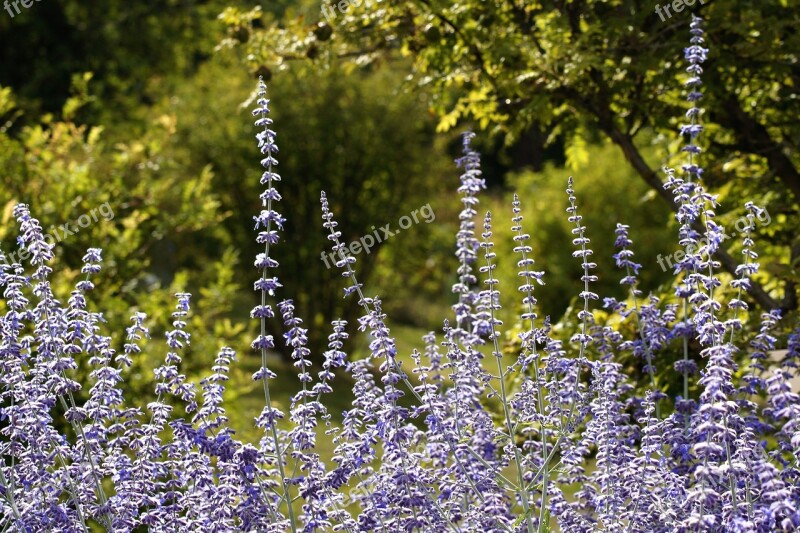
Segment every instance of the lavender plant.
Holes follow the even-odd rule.
[[[228,424],[223,398],[235,351],[222,346],[198,392],[181,371],[181,353],[191,339],[186,320],[190,312],[190,294],[178,293],[166,359],[155,371],[156,400],[144,408],[127,405],[119,386],[149,333],[145,314],[134,312],[121,354],[101,331],[102,313],[88,311],[87,298],[103,262],[99,248],[86,251],[82,279],[64,306],[50,288],[52,248],[25,204],[13,210],[20,227],[19,246],[29,252],[29,265],[12,262],[0,250],[0,286],[4,287],[0,321],[0,448],[0,523],[5,531],[257,531],[502,531],[531,533],[549,531],[793,531],[800,528],[800,396],[790,388],[800,359],[800,327],[789,337],[787,355],[772,367],[769,356],[777,346],[778,311],[764,312],[757,335],[742,339],[745,294],[758,266],[752,232],[759,207],[748,203],[739,277],[728,282],[735,295],[725,307],[715,254],[724,232],[713,216],[717,198],[702,186],[699,92],[705,50],[700,18],[692,18],[690,47],[686,49],[690,109],[681,133],[690,137],[681,177],[668,168],[666,186],[674,191],[684,259],[676,264],[678,304],[644,296],[637,286],[638,265],[626,225],[617,225],[615,259],[630,293],[624,301],[605,297],[602,306],[636,326],[632,339],[594,318],[599,296],[591,291],[596,265],[570,177],[565,208],[573,228],[574,255],[583,268],[579,330],[566,345],[555,337],[549,319],[537,316],[535,287],[545,282],[523,227],[520,199],[515,195],[511,210],[521,292],[519,351],[509,355],[500,344],[505,325],[498,319],[502,292],[495,274],[493,214],[484,214],[481,235],[475,234],[480,192],[484,187],[479,154],[471,148],[472,133],[463,136],[460,227],[455,240],[458,265],[453,322],[445,318],[441,334],[426,334],[423,349],[412,353],[414,379],[404,368],[378,297],[366,295],[325,194],[321,193],[322,224],[347,284],[343,292],[363,310],[358,329],[370,338],[367,357],[353,358],[343,351],[347,324],[335,319],[320,368],[315,369],[307,330],[289,298],[274,302],[281,290],[274,253],[285,218],[274,209],[280,201],[277,146],[264,82],[259,83],[255,114],[265,191],[255,225],[263,251],[254,262],[261,275],[253,286],[261,301],[251,310],[261,329],[251,345],[262,357],[254,378],[263,387],[265,406],[254,422],[264,433],[259,443],[240,442]],[[279,313],[299,386],[285,413],[273,402],[268,354],[276,345],[265,324]],[[655,375],[660,354],[676,343],[685,353],[674,369],[685,385],[671,412]],[[341,374],[349,374],[354,400],[338,425],[324,403]],[[617,358],[627,351],[640,360],[650,389],[640,398]],[[78,406],[74,393],[83,386],[69,377],[81,357],[93,367],[87,402]],[[330,439],[335,450],[327,462],[318,451],[318,438]],[[689,355],[692,342],[701,346],[702,371]],[[691,399],[689,383],[699,372],[700,396]]]

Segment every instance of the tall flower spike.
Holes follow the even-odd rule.
[[[187,325],[185,320],[189,313],[189,302],[191,295],[187,293],[177,293],[178,304],[175,311],[172,315],[174,329],[166,332],[167,343],[171,351],[166,355],[166,365],[156,370],[156,376],[169,388],[164,390],[190,404],[194,403],[194,391],[193,384],[186,382],[186,377],[178,372],[178,366],[183,362],[179,352],[183,350],[190,344],[190,335],[185,329]]]
[[[518,196],[514,193],[512,205],[513,218],[512,219],[513,225],[511,229],[514,234],[513,239],[516,245],[512,252],[519,254],[520,258],[517,263],[519,269],[518,276],[522,278],[523,284],[518,287],[519,292],[525,295],[522,300],[523,308],[521,319],[529,321],[531,337],[535,326],[534,322],[537,317],[535,310],[537,300],[534,295],[535,286],[534,282],[539,285],[544,285],[544,271],[535,271],[531,269],[535,262],[531,256],[533,249],[527,242],[530,238],[529,234],[523,232],[522,224],[521,205]],[[535,355],[536,349],[535,344],[530,337],[531,349]]]
[[[356,291],[359,295],[359,305],[364,306],[368,306],[370,302],[364,298],[361,289],[362,285],[355,278],[352,266],[356,261],[355,257],[347,255],[347,249],[344,243],[340,242],[341,232],[336,229],[338,223],[333,219],[333,214],[330,210],[326,194],[322,190],[320,198],[323,222],[323,227],[329,231],[327,238],[332,242],[332,249],[338,258],[335,263],[336,267],[343,269],[342,276],[351,279],[352,284],[344,289],[344,296],[346,297]]]
[[[294,306],[292,300],[284,300],[278,304],[286,329],[284,339],[287,346],[292,348],[293,365],[300,371],[298,375],[303,389],[291,398],[290,417],[295,426],[289,432],[289,439],[293,450],[292,454],[297,461],[292,474],[292,483],[297,483],[304,502],[302,507],[304,512],[299,517],[306,531],[316,528],[329,529],[332,525],[327,519],[324,505],[329,498],[323,486],[324,469],[319,459],[319,455],[314,452],[316,440],[317,414],[322,410],[320,404],[312,399],[318,395],[307,385],[313,381],[309,371],[312,362],[306,358],[311,354],[307,346],[307,329],[302,327],[303,320],[294,315]],[[295,477],[298,469],[306,474]]]
[[[560,416],[560,429],[561,444],[564,454],[562,461],[564,467],[559,478],[564,482],[584,482],[583,457],[589,452],[580,440],[572,440],[572,434],[576,424],[583,420],[588,412],[587,407],[588,395],[584,393],[580,374],[583,365],[591,366],[586,358],[586,353],[592,338],[589,332],[594,323],[594,317],[590,309],[590,301],[600,299],[595,293],[589,290],[590,283],[597,281],[597,276],[590,273],[597,265],[589,260],[593,252],[588,246],[590,241],[585,234],[586,227],[582,225],[582,216],[578,214],[573,178],[569,177],[566,191],[570,205],[566,210],[569,214],[568,221],[574,225],[571,231],[573,235],[573,244],[577,249],[572,253],[573,257],[581,259],[583,288],[579,295],[584,304],[578,315],[581,330],[572,336],[570,341],[579,345],[578,357],[567,359],[552,356],[550,349],[561,350],[555,345],[546,349],[550,355],[548,363],[548,373],[562,373],[561,380],[548,396],[551,405],[556,401],[563,405],[554,406],[559,410],[565,403],[567,413]],[[561,397],[550,399],[554,393]]]
[[[513,239],[516,245],[512,252],[519,254],[520,258],[517,263],[519,270],[517,275],[523,279],[523,284],[517,289],[525,295],[522,300],[523,310],[520,316],[523,322],[528,319],[529,323],[528,330],[520,334],[521,348],[520,368],[523,375],[530,365],[533,369],[533,387],[529,381],[524,382],[529,391],[536,390],[535,400],[530,402],[529,409],[533,410],[533,417],[537,425],[541,426],[544,415],[545,404],[543,391],[544,381],[540,373],[540,363],[537,345],[535,322],[537,315],[535,311],[537,300],[534,295],[535,282],[540,285],[544,285],[544,272],[531,270],[535,260],[531,257],[532,248],[527,242],[530,238],[529,234],[523,233],[522,224],[521,206],[518,196],[514,194],[512,203],[513,225],[511,229],[514,234]],[[539,524],[543,524],[548,505],[547,498],[549,489],[548,485],[550,474],[546,431],[540,427],[541,464],[536,463],[536,468],[541,470],[542,476],[542,498],[540,505]]]
[[[570,205],[566,210],[570,215],[567,220],[574,225],[571,232],[574,236],[572,243],[578,249],[571,254],[576,258],[581,258],[582,262],[583,273],[581,280],[585,285],[579,296],[584,302],[584,307],[577,315],[582,324],[582,331],[571,339],[580,343],[580,357],[584,357],[586,347],[592,338],[588,333],[588,328],[593,322],[593,316],[589,309],[589,301],[599,299],[597,294],[589,290],[589,284],[598,280],[596,275],[590,273],[597,265],[589,260],[594,251],[588,248],[591,240],[585,235],[586,227],[582,225],[582,216],[578,214],[573,178],[569,177],[566,191]]]
[[[700,90],[701,83],[702,64],[706,59],[708,50],[701,46],[704,41],[700,18],[693,15],[690,30],[692,36],[690,40],[691,45],[684,51],[685,59],[690,63],[686,70],[690,76],[685,85],[688,90],[687,100],[692,104],[686,114],[689,124],[680,125],[681,136],[688,136],[690,142],[681,149],[688,154],[687,162],[681,167],[688,179],[675,178],[673,169],[667,169],[668,179],[664,187],[672,189],[679,207],[676,219],[681,224],[680,237],[682,246],[697,249],[697,234],[692,228],[692,224],[699,219],[701,207],[697,195],[695,182],[702,177],[703,170],[695,163],[695,157],[702,152],[696,141],[703,128],[698,122],[701,111],[697,104],[702,97]],[[676,272],[696,270],[699,259],[698,254],[687,254],[687,257],[676,265]]]
[[[633,311],[635,315],[639,332],[639,340],[631,343],[622,343],[620,347],[632,346],[635,355],[645,358],[644,370],[651,377],[652,397],[655,403],[656,418],[660,418],[660,411],[659,400],[665,396],[658,388],[653,361],[653,344],[660,345],[660,336],[658,330],[658,326],[647,320],[647,318],[658,318],[658,309],[653,306],[640,306],[639,299],[641,292],[636,287],[638,281],[637,276],[641,265],[633,261],[634,253],[630,248],[634,243],[629,237],[629,226],[617,223],[615,233],[616,237],[615,246],[619,251],[613,255],[617,266],[625,271],[625,275],[619,284],[630,286],[629,294],[634,307]],[[629,315],[631,311],[622,311],[621,315],[625,317]],[[656,336],[655,343],[652,337]]]
[[[696,163],[694,158],[702,152],[696,141],[703,128],[698,123],[701,110],[697,105],[703,94],[699,90],[701,84],[702,64],[706,59],[708,50],[701,46],[704,41],[701,19],[693,15],[690,27],[690,46],[684,50],[684,57],[690,63],[686,70],[690,75],[685,85],[688,90],[687,100],[692,104],[685,117],[691,122],[680,127],[681,135],[689,135],[689,143],[681,150],[688,154],[686,163],[682,168],[687,178],[676,177],[674,169],[666,168],[667,178],[664,187],[672,190],[677,208],[676,219],[679,224],[679,243],[685,250],[684,258],[675,264],[675,274],[683,273],[684,278],[676,290],[676,296],[683,299],[681,322],[675,326],[675,335],[683,340],[683,359],[676,363],[675,369],[683,375],[683,396],[675,401],[679,412],[692,413],[693,404],[689,397],[689,375],[695,371],[695,364],[689,358],[689,340],[696,330],[690,319],[689,299],[697,294],[699,280],[696,274],[703,264],[703,259],[700,249],[700,235],[693,227],[700,219],[704,208],[702,188],[696,182],[702,175],[702,170]],[[684,426],[688,432],[688,417]]]
[[[731,281],[730,286],[738,292],[735,298],[731,299],[728,306],[734,311],[734,317],[727,322],[730,333],[728,343],[733,344],[736,332],[742,328],[740,317],[742,312],[746,312],[749,308],[748,304],[743,300],[743,293],[750,289],[750,278],[757,273],[759,268],[758,255],[753,249],[754,243],[752,239],[752,232],[755,228],[755,217],[761,213],[761,209],[756,206],[751,202],[747,202],[745,206],[747,212],[746,216],[747,224],[743,230],[743,246],[742,253],[744,260],[735,270],[739,278]],[[742,379],[748,384],[742,388],[742,392],[756,394],[759,388],[763,388],[765,383],[761,376],[756,376],[755,371],[759,370],[762,374],[764,370],[762,360],[768,356],[764,351],[770,348],[766,348],[762,350],[758,349],[751,355],[751,372]],[[761,316],[772,326],[780,318],[779,313],[773,317],[771,313],[766,313]],[[756,337],[755,343],[764,335],[769,338],[768,332],[769,327],[765,330],[766,323],[762,323],[762,330],[760,335]]]
[[[472,132],[466,132],[462,135],[463,151],[463,156],[456,160],[457,166],[463,170],[460,180],[461,184],[458,191],[462,196],[461,200],[463,208],[459,215],[460,226],[457,236],[457,246],[456,255],[459,261],[458,274],[459,281],[453,286],[452,291],[458,295],[459,301],[453,306],[456,316],[456,328],[464,328],[469,329],[469,324],[472,307],[477,301],[478,297],[476,292],[471,287],[477,283],[477,279],[473,273],[472,264],[476,261],[479,242],[475,234],[475,225],[476,207],[479,201],[477,195],[481,190],[486,188],[480,167],[480,154],[471,147],[471,141],[476,135]]]
[[[256,239],[258,243],[264,245],[264,252],[257,255],[255,265],[262,275],[255,283],[254,288],[261,296],[261,303],[252,309],[251,316],[260,320],[260,332],[251,346],[261,354],[261,368],[253,375],[254,379],[262,381],[266,405],[257,419],[257,425],[268,431],[272,440],[271,447],[278,456],[276,460],[281,481],[284,501],[292,502],[288,482],[284,470],[284,460],[280,451],[285,448],[280,441],[279,434],[276,422],[284,416],[280,410],[273,407],[268,380],[277,376],[267,367],[267,352],[275,347],[273,336],[267,333],[266,320],[274,316],[273,308],[267,301],[267,296],[274,296],[277,289],[281,286],[276,275],[270,276],[270,269],[278,268],[278,262],[270,256],[271,246],[277,243],[279,239],[277,228],[281,230],[284,220],[278,212],[273,209],[273,202],[279,202],[281,197],[273,185],[282,179],[273,169],[279,163],[275,157],[278,152],[278,148],[275,142],[276,134],[270,127],[274,121],[269,117],[270,112],[266,84],[260,78],[257,93],[257,106],[253,111],[253,116],[258,117],[254,125],[263,129],[256,134],[257,145],[263,157],[260,163],[264,169],[260,182],[267,187],[261,195],[262,209],[259,215],[255,217],[255,229],[260,230]],[[294,533],[297,528],[292,503],[287,503],[289,525]],[[265,498],[270,498],[265,494],[261,494]]]
[[[123,393],[116,385],[122,381],[118,370],[110,367],[111,359],[115,352],[111,346],[112,338],[99,334],[100,329],[99,324],[104,321],[101,313],[87,312],[85,292],[93,289],[94,285],[89,279],[91,275],[101,271],[102,250],[97,248],[89,248],[83,258],[84,265],[81,270],[86,277],[77,283],[69,302],[70,310],[66,313],[71,324],[67,338],[71,341],[65,348],[66,353],[80,353],[80,349],[74,344],[80,341],[85,355],[90,356],[88,361],[94,368],[90,375],[95,382],[89,392],[89,398],[82,407],[78,407],[72,393],[67,394],[70,408],[67,410],[66,417],[79,437],[79,448],[83,447],[101,504],[102,522],[108,527],[112,527],[112,519],[108,509],[108,499],[102,486],[102,465],[112,460],[113,455],[121,451],[113,448],[106,426],[114,423],[118,411],[116,408],[123,404]],[[88,421],[85,428],[83,423],[84,420]]]
[[[736,310],[737,315],[731,328],[731,341],[732,343],[734,331],[741,327],[738,318],[739,311],[748,311],[748,304],[742,300],[743,292],[750,290],[750,277],[756,274],[760,265],[756,261],[759,255],[753,250],[754,242],[752,239],[752,232],[755,228],[755,217],[763,211],[751,202],[747,202],[745,206],[747,212],[746,216],[747,224],[743,230],[743,236],[742,241],[743,245],[742,254],[745,260],[739,265],[738,265],[735,272],[740,278],[732,280],[730,284],[732,288],[738,290],[737,298],[732,299],[729,303],[729,308]]]
[[[722,284],[713,272],[720,264],[712,258],[724,239],[723,228],[715,222],[716,196],[707,193],[699,182],[703,170],[695,163],[695,156],[700,153],[696,140],[702,129],[698,122],[702,64],[707,56],[707,50],[701,46],[704,41],[700,18],[692,16],[690,46],[684,50],[690,76],[686,84],[688,91],[687,99],[692,106],[687,113],[690,123],[680,127],[680,134],[689,137],[689,142],[684,149],[688,154],[688,162],[682,166],[686,180],[681,182],[670,179],[666,186],[675,189],[676,200],[680,205],[677,218],[681,226],[681,244],[686,247],[686,258],[676,266],[676,272],[685,272],[684,285],[676,293],[683,298],[683,337],[684,359],[681,368],[688,369],[689,303],[694,311],[693,322],[699,343],[704,347],[700,354],[709,361],[699,382],[703,387],[697,412],[692,415],[693,451],[703,465],[697,469],[694,485],[687,495],[691,510],[684,522],[685,527],[695,528],[712,525],[709,513],[737,505],[732,457],[732,445],[741,422],[734,402],[730,400],[735,391],[731,379],[736,367],[733,358],[735,348],[724,340],[726,326],[714,316],[722,305],[714,299],[714,291]],[[684,375],[684,400],[675,403],[679,412],[688,413],[688,376]],[[698,241],[696,226],[701,226],[705,235]],[[723,468],[726,462],[727,476],[715,474]]]

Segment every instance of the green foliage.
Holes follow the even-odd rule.
[[[389,223],[396,231],[398,218],[433,201],[453,177],[441,140],[437,140],[424,100],[403,90],[402,79],[390,70],[350,73],[333,65],[322,71],[300,64],[276,74],[270,84],[270,98],[275,104],[275,126],[278,136],[282,202],[288,222],[279,247],[291,248],[292,253],[283,254],[278,274],[285,287],[278,296],[293,295],[299,315],[308,323],[324,328],[331,319],[341,315],[352,320],[356,311],[341,300],[342,293],[331,288],[342,285],[340,273],[329,259],[327,268],[320,255],[331,250],[320,220],[319,199],[321,190],[327,191],[347,244]],[[253,215],[261,209],[258,158],[248,110],[255,80],[234,69],[229,58],[221,56],[205,65],[194,80],[163,105],[179,116],[176,135],[172,148],[186,168],[196,172],[208,165],[219,170],[216,185],[223,211]],[[370,291],[386,288],[401,289],[392,297],[401,302],[422,286],[438,295],[424,276],[399,283],[376,274],[377,259],[390,249],[380,264],[394,266],[399,261],[423,266],[427,260],[428,224],[419,223],[376,246],[371,253],[359,253],[357,266]],[[252,227],[239,216],[224,221],[222,225],[244,257],[254,257],[262,248],[254,242]],[[257,274],[248,261],[238,272],[241,280],[254,281]],[[281,339],[281,331],[277,328],[271,333]]]
[[[219,347],[218,342],[231,342],[241,330],[227,321],[237,284],[232,270],[237,258],[233,251],[224,251],[226,240],[217,240],[217,254],[203,253],[191,245],[199,232],[211,233],[225,216],[212,189],[213,173],[206,167],[193,174],[183,173],[165,150],[175,132],[175,116],[163,115],[157,118],[144,137],[109,146],[101,126],[90,127],[70,120],[89,98],[87,87],[89,76],[79,76],[75,95],[64,103],[63,120],[45,115],[41,123],[21,127],[16,135],[4,128],[0,134],[0,245],[5,252],[16,251],[13,205],[29,203],[32,211],[40,219],[44,232],[51,235],[55,244],[54,268],[61,274],[54,281],[55,294],[65,302],[80,275],[81,260],[88,247],[103,247],[104,269],[96,278],[90,305],[103,310],[111,331],[123,332],[134,309],[148,313],[154,339],[159,339],[169,324],[174,292],[190,290],[198,297],[194,307],[203,313],[205,323],[195,323],[193,346],[196,351],[195,368],[205,369]],[[152,371],[167,349],[149,351],[150,359],[137,359],[127,386],[142,394],[152,394]],[[11,92],[4,88],[0,92],[0,113],[11,118],[15,116]]]
[[[638,175],[671,207],[671,194],[662,189],[658,172],[642,154],[653,140],[664,155],[668,139],[675,139],[677,120],[684,108],[679,82],[685,80],[682,60],[665,57],[661,50],[680,50],[688,40],[689,8],[662,22],[651,3],[633,3],[623,0],[596,0],[512,2],[414,0],[352,3],[342,12],[330,1],[322,5],[329,18],[309,13],[255,30],[246,47],[251,65],[279,66],[305,55],[322,68],[334,57],[346,57],[355,65],[368,65],[410,57],[410,73],[419,86],[431,91],[441,131],[468,122],[503,135],[511,143],[529,131],[542,132],[550,143],[565,139],[569,163],[579,164],[586,132],[602,134],[621,150]],[[704,79],[707,97],[704,106],[714,111],[704,118],[712,138],[704,164],[707,181],[713,186],[729,185],[721,214],[738,212],[744,200],[754,200],[796,222],[800,197],[800,162],[795,142],[800,135],[797,122],[785,118],[798,115],[797,72],[797,2],[770,0],[697,4],[695,11],[714,22],[707,33],[712,55]],[[770,243],[763,261],[772,265],[770,278],[754,289],[753,297],[761,307],[796,309],[800,252],[794,224],[777,221],[756,237]],[[225,21],[229,26],[262,19],[260,13],[231,10]],[[732,271],[737,259],[729,253],[723,264]]]
[[[83,109],[84,116],[94,123],[106,124],[124,119],[147,120],[147,105],[182,81],[213,53],[214,46],[219,38],[216,17],[226,3],[218,0],[169,0],[155,4],[117,0],[100,2],[38,2],[12,19],[4,13],[0,20],[0,85],[13,86],[20,98],[20,106],[29,111],[59,111],[75,74],[88,71],[95,73],[93,91],[99,98],[97,105]]]

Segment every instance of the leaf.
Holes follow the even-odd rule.
[[[461,110],[457,108],[442,116],[435,130],[439,133],[443,133],[448,131],[455,127],[461,114]]]
[[[572,171],[578,171],[588,166],[589,162],[589,154],[583,128],[579,126],[570,138],[565,148],[566,162],[566,167]]]

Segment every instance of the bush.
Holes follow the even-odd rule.
[[[604,298],[603,308],[636,325],[619,331],[595,319],[595,265],[571,178],[565,203],[582,281],[576,333],[566,344],[554,338],[549,322],[537,319],[534,291],[546,274],[536,270],[517,197],[512,204],[514,241],[523,299],[521,349],[511,358],[501,353],[498,292],[491,212],[476,221],[479,192],[485,187],[478,156],[465,133],[460,193],[463,206],[457,238],[458,276],[454,322],[444,321],[441,348],[434,333],[426,335],[424,352],[413,351],[414,379],[403,369],[379,299],[364,294],[324,191],[321,195],[323,225],[348,283],[345,291],[363,310],[358,326],[372,336],[367,359],[352,360],[341,350],[347,335],[344,322],[334,320],[321,372],[312,377],[308,333],[289,298],[273,303],[281,288],[273,255],[285,219],[277,211],[277,149],[264,82],[260,83],[255,114],[262,161],[263,208],[256,218],[260,278],[254,283],[261,302],[252,311],[262,331],[251,344],[263,360],[253,378],[262,384],[266,403],[255,424],[265,432],[258,444],[239,442],[228,426],[222,397],[235,352],[222,347],[208,377],[200,382],[202,398],[178,368],[189,341],[190,294],[178,293],[165,363],[155,370],[157,399],[146,407],[126,406],[118,387],[147,333],[144,314],[134,313],[123,352],[116,353],[98,327],[103,315],[87,310],[86,297],[102,264],[100,249],[90,248],[84,256],[84,276],[63,306],[50,288],[52,246],[25,204],[12,211],[20,226],[20,251],[34,272],[0,255],[5,314],[0,317],[4,464],[0,467],[4,525],[22,531],[150,528],[155,531],[417,530],[422,531],[596,531],[789,531],[800,527],[797,461],[800,457],[800,398],[788,385],[800,355],[800,330],[790,337],[786,355],[768,371],[779,313],[764,313],[760,332],[747,342],[739,335],[749,277],[758,269],[751,233],[760,209],[748,203],[739,278],[730,282],[736,296],[723,308],[714,252],[724,233],[713,217],[714,199],[700,183],[698,86],[705,56],[700,19],[694,19],[689,49],[689,124],[680,129],[690,140],[682,178],[668,169],[666,186],[675,193],[684,259],[678,262],[677,304],[642,299],[627,225],[616,226],[615,258],[629,299]],[[674,365],[687,387],[699,369],[689,353],[696,345],[706,362],[698,381],[700,395],[678,397],[671,412],[655,380],[645,397],[637,397],[615,357],[632,351],[651,377],[672,345],[681,347],[685,356]],[[286,414],[271,402],[274,374],[266,361],[277,342],[265,326],[278,312],[284,325],[283,339],[299,372],[299,389]],[[332,397],[334,380],[341,372],[352,376],[354,399],[341,424],[334,424],[324,399]],[[81,355],[94,367],[88,401],[79,406],[73,396],[82,386],[69,377]],[[318,452],[318,439],[334,443],[329,467]],[[737,368],[733,357],[742,350],[750,358],[747,368]],[[71,430],[64,436],[53,428],[55,419],[65,419]],[[693,222],[701,222],[705,236],[693,231]],[[188,417],[171,415],[177,405]],[[476,289],[480,273],[484,290]]]
[[[17,239],[13,219],[14,206],[20,203],[35,205],[45,238],[54,246],[51,267],[60,274],[50,280],[54,293],[66,296],[83,277],[81,260],[89,246],[103,245],[104,279],[92,292],[93,309],[101,309],[109,331],[122,331],[128,324],[132,307],[149,315],[148,326],[159,336],[169,328],[173,293],[191,290],[196,294],[195,305],[203,311],[204,327],[195,332],[193,347],[199,352],[218,349],[220,343],[236,343],[242,331],[229,322],[233,299],[238,290],[234,268],[238,256],[224,236],[212,235],[226,216],[213,186],[214,176],[209,166],[187,172],[167,150],[175,135],[175,116],[166,113],[155,116],[147,133],[115,144],[102,126],[88,126],[77,121],[75,114],[90,100],[88,85],[91,75],[76,76],[73,96],[64,103],[60,120],[46,115],[40,122],[17,112],[16,103],[9,90],[0,91],[0,116],[14,126],[0,131],[0,249],[11,250]],[[152,395],[152,371],[164,359],[167,349],[155,346],[136,360],[124,384],[124,392],[142,399]],[[78,358],[75,379],[83,383],[91,371],[85,358]],[[201,367],[183,368],[191,376],[207,369],[205,362]],[[122,350],[124,339],[113,339],[112,348]],[[25,263],[16,251],[8,263]],[[199,239],[215,244],[205,248],[195,245]],[[77,396],[85,401],[82,390]]]
[[[341,278],[329,259],[321,255],[327,241],[317,229],[319,217],[315,201],[321,187],[327,187],[336,197],[334,204],[340,210],[348,244],[370,234],[382,237],[359,256],[365,283],[376,280],[385,287],[387,276],[378,271],[383,264],[396,262],[387,257],[392,248],[401,248],[403,257],[413,269],[429,257],[422,245],[412,250],[410,240],[426,238],[433,224],[420,223],[400,237],[385,238],[378,228],[390,223],[396,233],[398,219],[441,195],[448,170],[442,162],[444,150],[436,136],[433,121],[426,115],[426,101],[402,91],[403,78],[387,68],[368,73],[360,71],[350,72],[334,65],[322,70],[300,63],[276,76],[269,89],[272,98],[283,103],[275,118],[280,127],[282,155],[280,169],[286,180],[280,194],[286,204],[297,206],[282,229],[281,242],[293,252],[286,255],[277,273],[287,294],[291,294],[299,313],[314,327],[324,327],[332,318],[343,317],[353,323],[358,312],[330,288]],[[253,97],[252,80],[231,62],[229,55],[218,55],[201,68],[191,82],[162,105],[179,116],[171,151],[191,171],[200,172],[207,164],[213,168],[221,212],[250,213],[259,207],[258,169],[246,164],[251,147],[242,133],[247,127],[244,116],[249,112],[240,103]],[[252,219],[240,216],[229,217],[219,225],[235,244],[242,257],[253,257],[260,247],[251,241]],[[406,280],[391,287],[413,296],[423,282]],[[241,280],[253,273],[252,263],[244,260],[236,271]],[[325,337],[309,339],[315,355],[325,350]],[[269,322],[267,332],[280,337],[281,324]],[[288,361],[290,352],[279,346]]]

